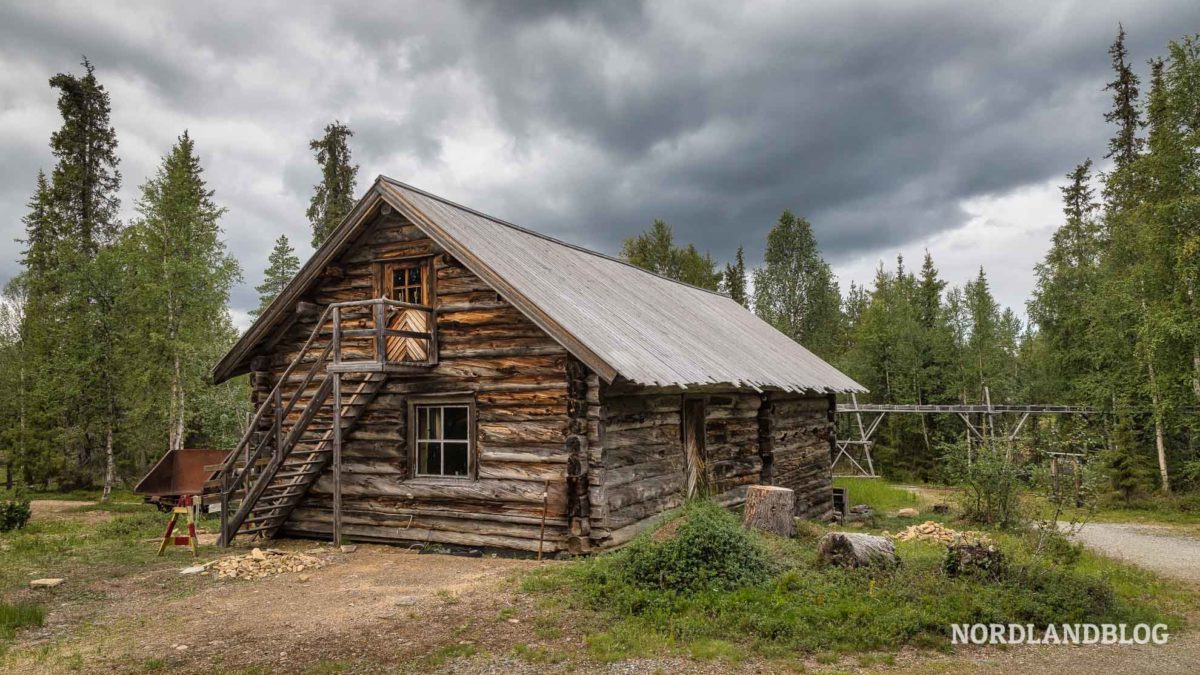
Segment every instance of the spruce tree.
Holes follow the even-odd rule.
[[[1113,159],[1118,171],[1126,167],[1136,159],[1142,146],[1142,140],[1138,135],[1141,124],[1141,119],[1138,107],[1139,91],[1139,79],[1132,69],[1125,44],[1126,32],[1120,23],[1118,34],[1109,51],[1115,78],[1106,85],[1105,90],[1112,92],[1113,108],[1104,115],[1105,120],[1117,126],[1117,131],[1109,142],[1109,149],[1105,157]]]
[[[84,261],[90,260],[103,245],[112,241],[119,229],[117,217],[119,206],[118,192],[121,180],[116,152],[117,142],[115,130],[110,124],[110,101],[108,93],[95,77],[94,66],[85,58],[82,64],[86,73],[81,77],[60,72],[49,80],[49,85],[59,91],[58,108],[64,123],[51,137],[50,146],[57,163],[52,174],[52,188],[56,213],[64,237]]]
[[[754,272],[755,310],[758,316],[821,357],[832,358],[842,330],[841,301],[839,290],[829,266],[821,256],[809,221],[785,210],[768,236],[763,267]]]
[[[351,164],[351,151],[347,142],[354,134],[347,126],[336,121],[325,127],[323,137],[310,141],[310,149],[314,151],[316,161],[321,168],[322,176],[321,182],[314,186],[314,193],[306,214],[312,228],[312,246],[317,249],[340,223],[353,206],[358,166]]]
[[[735,262],[731,264],[727,263],[725,269],[723,277],[723,290],[735,301],[745,307],[749,307],[749,300],[747,296],[746,279],[746,272],[743,247],[739,245],[735,257]]]
[[[255,287],[260,297],[260,303],[258,307],[251,311],[251,316],[258,317],[284,289],[299,270],[300,262],[289,242],[286,235],[281,235],[276,241],[268,259],[268,265],[264,272],[264,279],[263,283]]]
[[[117,376],[110,348],[119,319],[111,313],[112,270],[99,268],[96,263],[101,250],[114,241],[121,227],[117,218],[119,181],[116,132],[110,124],[110,102],[108,93],[98,81],[91,63],[85,59],[83,76],[61,73],[51,78],[48,84],[58,91],[58,108],[64,123],[50,138],[51,151],[57,161],[50,178],[51,209],[56,234],[60,300],[56,304],[58,320],[48,347],[52,352],[34,356],[49,367],[43,377],[60,405],[62,437],[70,456],[69,470],[62,482],[67,486],[87,486],[94,480],[96,450],[104,447],[106,475],[112,469],[112,441],[119,415],[114,384]]]
[[[1095,352],[1092,309],[1099,300],[1100,265],[1104,244],[1096,214],[1094,191],[1090,185],[1091,160],[1086,160],[1067,175],[1069,183],[1061,189],[1065,221],[1054,233],[1050,248],[1042,262],[1034,267],[1037,283],[1028,306],[1029,317],[1039,327],[1035,339],[1045,344],[1047,362],[1049,394],[1057,400],[1085,403],[1101,403],[1108,392],[1101,390],[1099,396],[1090,388],[1095,361]]]

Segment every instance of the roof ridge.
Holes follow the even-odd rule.
[[[499,218],[470,207],[458,203],[441,196],[416,187],[385,175],[379,174],[378,179],[414,192],[443,203],[447,205],[486,219],[498,224],[541,239],[633,268],[641,272],[670,282],[725,298],[732,299],[729,295],[718,291],[698,286],[648,270],[625,260],[544,234]]]

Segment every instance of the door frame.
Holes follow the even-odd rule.
[[[684,395],[681,399],[680,420],[681,442],[684,458],[685,497],[704,496],[708,495],[711,489],[706,442],[707,397]]]

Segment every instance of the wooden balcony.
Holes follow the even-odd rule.
[[[433,307],[381,298],[330,304],[332,361],[326,366],[329,373],[361,372],[382,373],[425,373],[437,363],[436,314]]]

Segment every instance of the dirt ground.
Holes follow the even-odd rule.
[[[361,545],[349,553],[310,541],[276,541],[270,546],[289,551],[310,552],[326,564],[322,568],[250,581],[179,575],[192,559],[176,549],[179,566],[94,582],[83,596],[51,606],[45,627],[24,632],[9,654],[9,673],[95,672],[220,672],[353,673],[438,671],[455,673],[640,672],[729,673],[731,664],[671,657],[604,664],[588,660],[586,644],[587,625],[560,610],[537,607],[535,598],[519,592],[517,576],[541,565],[562,564],[553,561],[423,554],[393,546]],[[1192,633],[1175,636],[1166,647],[1053,647],[979,651],[949,656],[905,652],[899,655],[894,666],[859,669],[851,658],[840,664],[803,663],[808,670],[932,673],[967,672],[1008,673],[1192,673],[1200,659],[1200,640]],[[83,502],[38,502],[34,508],[45,517],[101,520],[110,516],[102,511],[70,512]],[[738,665],[740,672],[777,672],[778,664],[751,662]]]

